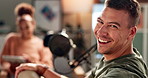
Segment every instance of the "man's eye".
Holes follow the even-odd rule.
[[[113,28],[117,28],[118,30],[118,26],[114,25],[108,25]]]

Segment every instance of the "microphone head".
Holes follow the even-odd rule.
[[[58,34],[55,34],[50,38],[48,46],[53,54],[57,56],[66,56],[68,53],[71,47],[70,41],[69,38],[66,37],[62,35]]]

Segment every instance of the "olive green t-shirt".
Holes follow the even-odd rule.
[[[108,61],[104,61],[104,58],[101,59],[94,70],[91,73],[88,77],[89,78],[148,78],[148,69],[141,56],[137,50],[135,48],[134,51],[136,53],[127,55]]]

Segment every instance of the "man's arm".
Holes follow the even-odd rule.
[[[27,64],[22,64],[18,67],[16,68],[15,77],[16,78],[18,78],[18,76],[21,71],[28,70],[34,71],[40,75],[45,77],[46,78],[67,78],[67,77],[59,74],[55,72],[49,68],[48,67],[48,66],[41,64],[25,63]]]

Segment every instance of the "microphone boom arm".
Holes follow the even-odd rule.
[[[77,58],[75,58],[77,59],[73,61],[75,62],[70,62],[70,67],[73,68],[77,67],[82,61],[88,58],[89,55],[90,57],[90,53],[95,51],[97,48],[97,43],[92,46],[87,50],[86,51],[85,53],[81,55]]]

